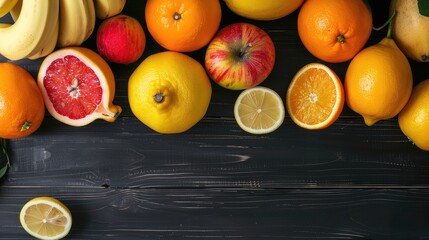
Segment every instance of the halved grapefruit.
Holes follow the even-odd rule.
[[[68,47],[54,51],[45,58],[40,67],[38,75],[38,85],[43,95],[46,108],[53,117],[66,124],[73,126],[83,126],[88,124],[97,119],[103,119],[110,122],[115,121],[117,117],[122,111],[121,107],[112,104],[115,92],[115,81],[113,73],[108,64],[98,54],[91,50],[83,47]]]

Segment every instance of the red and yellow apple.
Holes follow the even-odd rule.
[[[135,18],[122,14],[104,20],[100,25],[97,31],[96,38],[96,46],[99,53],[104,59],[110,62],[121,64],[128,64],[137,61],[142,55],[144,51],[146,43],[146,39],[144,31],[140,23]]]
[[[246,23],[235,23],[225,27],[218,32],[208,46],[205,57],[205,67],[211,79],[221,86],[233,90],[240,90],[253,87],[264,81],[269,75],[274,68],[275,58],[275,48],[272,40],[268,34],[260,28],[252,24]]]

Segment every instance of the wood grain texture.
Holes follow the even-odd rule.
[[[68,187],[40,188],[27,188],[3,187],[0,192],[7,192],[8,198],[0,197],[1,231],[0,239],[27,239],[27,235],[20,226],[17,217],[22,205],[35,194],[50,194],[60,199],[71,209],[75,220],[69,239],[285,239],[422,239],[429,234],[428,223],[429,208],[428,207],[429,191],[420,189],[306,189],[258,190],[242,188],[232,189],[220,189],[216,188],[195,190],[185,189],[115,189]]]
[[[56,197],[65,203],[73,213],[74,225],[68,239],[337,239],[429,239],[429,153],[416,148],[402,133],[395,118],[377,123],[371,127],[364,125],[362,118],[345,106],[340,118],[329,128],[319,131],[304,130],[295,125],[288,116],[279,130],[267,135],[253,135],[243,132],[233,118],[233,105],[240,92],[223,89],[212,82],[213,94],[207,114],[196,126],[183,134],[169,135],[157,134],[137,120],[132,113],[128,104],[127,89],[128,78],[141,61],[152,53],[164,51],[150,36],[144,22],[144,1],[127,1],[124,13],[138,19],[146,30],[147,46],[140,61],[127,65],[110,64],[116,79],[115,104],[122,106],[123,112],[114,123],[96,121],[87,126],[78,128],[65,125],[52,118],[48,113],[40,129],[29,137],[10,141],[11,168],[0,182],[0,239],[30,239],[19,224],[19,212],[24,203],[33,197],[45,195]],[[261,85],[272,88],[283,97],[294,74],[307,63],[320,61],[307,52],[299,39],[296,28],[297,11],[279,20],[263,22],[245,19],[235,15],[221,1],[223,13],[221,27],[233,22],[250,22],[269,32],[276,46],[276,65],[271,75]],[[387,18],[388,0],[370,0],[376,27],[382,25]],[[428,64],[410,61],[413,71],[414,85],[429,77]],[[16,62],[36,77],[41,59],[35,61],[23,60]],[[337,64],[327,64],[343,79],[349,62]],[[387,31],[373,31],[367,45],[375,44],[383,38]],[[187,54],[203,63],[205,49]],[[83,46],[95,49],[94,35]]]

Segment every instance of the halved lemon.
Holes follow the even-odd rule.
[[[234,116],[239,126],[245,131],[254,134],[264,134],[272,132],[281,126],[284,120],[285,114],[284,104],[281,97],[273,90],[265,87],[258,86],[243,91],[238,97],[234,106]]]
[[[306,129],[322,129],[327,127],[334,123],[341,113],[345,101],[343,85],[335,72],[325,65],[318,63],[310,63],[301,68],[295,75],[288,88],[286,95],[286,105],[288,113],[293,121],[299,126]]]
[[[60,239],[66,236],[70,231],[72,224],[72,215],[67,207],[57,199],[50,197],[37,197],[26,203],[21,210],[20,215],[20,223],[27,232],[34,237],[40,239]]]

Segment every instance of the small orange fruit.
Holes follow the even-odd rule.
[[[341,113],[344,105],[344,90],[341,81],[338,77],[337,74],[328,67],[319,63],[311,63],[301,68],[297,73],[296,73],[287,90],[286,101],[287,110],[292,120],[299,126],[306,129],[322,129],[327,127],[334,123],[337,120]]]
[[[428,79],[421,82],[414,87],[412,94],[410,98],[405,106],[401,111],[398,116],[399,127],[406,136],[418,147],[423,150],[429,151],[429,79]]]
[[[413,82],[411,67],[406,57],[397,46],[393,39],[389,35],[377,44],[366,48],[357,54],[350,63],[346,72],[344,84],[346,96],[346,102],[350,109],[362,115],[366,125],[371,126],[380,120],[388,119],[397,115],[406,104],[412,92]]]
[[[103,119],[110,122],[115,121],[117,117],[122,111],[121,107],[112,104],[115,92],[115,81],[113,73],[106,61],[100,55],[89,49],[82,47],[66,47],[58,50],[50,54],[45,58],[40,67],[38,77],[38,86],[42,93],[46,107],[49,112],[53,117],[62,122],[72,126],[83,126],[88,124],[97,119]]]
[[[298,18],[298,30],[299,36],[306,49],[316,57],[327,62],[332,62],[334,63],[347,61],[354,57],[363,47],[369,38],[372,30],[372,16],[369,9],[362,0],[306,0],[300,10]]]
[[[0,86],[0,137],[8,139],[19,138],[25,137],[36,131],[40,126],[44,118],[45,109],[42,94],[38,88],[35,80],[31,74],[21,67],[13,63],[0,63],[0,73],[1,77]]]
[[[221,21],[221,8],[219,0],[148,0],[145,9],[145,18],[148,30],[152,37],[163,47],[169,50],[181,52],[189,52],[197,50],[208,44],[218,29]]]

